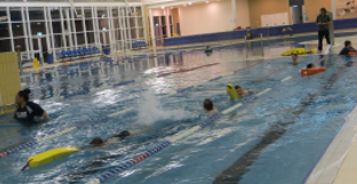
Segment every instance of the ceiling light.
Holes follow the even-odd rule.
[[[188,5],[192,5],[192,2],[188,2]]]

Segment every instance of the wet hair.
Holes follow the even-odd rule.
[[[236,90],[241,89],[241,86],[237,85],[235,87]]]
[[[326,13],[327,13],[327,12],[326,8],[321,8],[320,11]]]
[[[344,43],[345,47],[351,46],[351,44],[352,44],[350,40],[346,40]]]
[[[25,89],[20,91],[19,91],[17,95],[20,97],[22,97],[27,103],[29,101],[29,97],[31,93],[31,90],[29,89]]]
[[[104,140],[103,139],[99,137],[95,137],[90,143],[90,145],[99,146],[104,144]]]
[[[115,137],[117,137],[121,139],[125,139],[127,137],[131,135],[129,131],[126,130],[121,132],[117,135],[112,136]]]
[[[314,66],[315,65],[311,63],[307,65],[306,68],[313,68]]]
[[[207,99],[205,99],[203,105],[204,109],[207,111],[212,111],[214,109],[214,105],[212,101],[213,100]]]

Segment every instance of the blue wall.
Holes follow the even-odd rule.
[[[180,45],[185,44],[189,44],[207,42],[238,39],[243,39],[246,34],[247,30],[242,30],[240,31],[235,31],[215,33],[198,35],[189,36],[185,36],[165,39],[164,44],[166,46]],[[287,26],[282,26],[266,28],[262,28],[252,29],[251,31],[254,37],[258,37],[262,34],[264,37],[271,36],[280,36],[288,34],[295,34],[313,32],[317,31],[317,25],[314,23],[307,23],[303,24],[298,24],[289,26],[293,29],[292,32],[286,33],[282,33],[282,29]],[[357,17],[356,19],[352,19],[336,20],[334,21],[335,29],[342,29],[357,28]]]

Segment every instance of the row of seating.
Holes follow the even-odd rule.
[[[100,51],[99,49],[95,47],[90,47],[92,48],[80,48],[68,50],[63,50],[58,52],[57,54],[58,58],[63,59],[69,59],[74,57],[87,56],[95,55],[100,53]]]
[[[146,42],[144,41],[146,40],[134,40],[132,43],[132,47],[133,49],[146,48],[147,46]]]

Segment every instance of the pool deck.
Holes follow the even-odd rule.
[[[329,146],[317,165],[315,167],[306,182],[306,184],[356,184],[357,180],[357,176],[355,173],[357,169],[357,106],[345,119],[346,121],[343,127]]]

